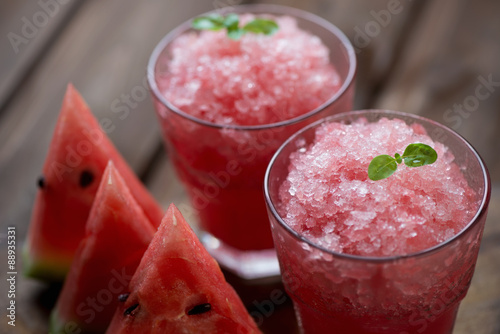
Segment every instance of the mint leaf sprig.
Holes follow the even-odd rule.
[[[279,29],[278,25],[275,21],[267,19],[257,18],[241,27],[239,25],[239,16],[233,13],[226,16],[225,17],[219,14],[214,13],[209,15],[195,18],[192,22],[192,28],[200,30],[208,30],[217,31],[223,29],[227,29],[228,37],[234,40],[238,40],[240,38],[246,33],[262,34],[267,35],[272,35]]]
[[[384,179],[389,177],[396,171],[398,164],[400,164],[404,161],[405,165],[409,167],[418,167],[434,163],[437,159],[437,152],[431,147],[425,144],[419,143],[415,143],[407,146],[403,154],[395,153],[394,157],[387,155],[380,155],[375,157],[370,163],[368,169],[368,175],[371,180],[375,181]]]

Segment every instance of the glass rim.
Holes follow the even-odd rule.
[[[241,11],[248,10],[259,10],[266,11],[274,15],[289,15],[307,20],[324,28],[337,37],[346,51],[349,63],[349,69],[347,75],[340,88],[331,97],[316,108],[304,114],[293,118],[278,122],[264,124],[254,125],[220,124],[207,121],[193,116],[183,111],[179,108],[175,106],[162,95],[155,79],[155,67],[160,56],[167,46],[177,37],[182,33],[191,29],[191,18],[175,28],[162,38],[153,51],[150,57],[147,68],[147,77],[149,86],[155,97],[166,107],[176,114],[186,119],[202,125],[219,129],[245,130],[245,131],[270,129],[293,124],[300,122],[316,115],[336,102],[347,92],[349,87],[353,84],[357,65],[355,50],[347,36],[335,25],[319,16],[303,10],[291,7],[271,4],[247,4],[223,8],[218,10],[214,10],[198,15],[199,16],[217,12],[229,12],[235,8],[241,9]]]
[[[459,239],[476,225],[483,217],[486,213],[491,194],[491,183],[488,170],[484,162],[479,154],[469,142],[462,136],[450,128],[436,121],[417,115],[398,111],[379,109],[364,109],[362,110],[350,111],[337,114],[321,119],[306,126],[295,133],[285,141],[275,153],[272,158],[266,170],[264,181],[264,195],[266,204],[269,210],[281,227],[295,239],[321,251],[338,258],[375,263],[386,263],[411,258],[416,258],[426,256],[436,252]],[[368,113],[375,113],[382,115],[399,116],[425,122],[434,126],[437,126],[456,138],[463,143],[473,154],[480,166],[482,171],[484,185],[484,189],[480,204],[475,214],[465,226],[465,227],[449,239],[433,246],[420,251],[401,255],[385,256],[366,256],[335,252],[315,243],[299,233],[292,228],[286,223],[278,212],[273,202],[269,193],[269,176],[275,162],[280,154],[290,143],[294,141],[303,133],[324,123],[328,123],[348,116],[359,115],[364,115]]]

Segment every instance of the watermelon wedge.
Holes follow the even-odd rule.
[[[155,230],[141,208],[136,202],[111,160],[104,173],[92,207],[86,227],[86,235],[76,251],[75,257],[56,305],[51,315],[50,334],[68,333],[68,328],[72,328],[71,332],[96,333],[104,333],[109,324],[118,305],[118,296],[127,291],[129,282],[154,235]]]
[[[38,181],[39,188],[35,201],[30,226],[24,248],[24,272],[26,276],[47,280],[59,281],[63,279],[68,271],[75,252],[84,235],[85,226],[100,180],[108,161],[112,160],[117,169],[126,181],[132,194],[153,226],[159,226],[164,212],[141,183],[102,130],[83,99],[73,86],[68,84],[62,107],[43,169],[42,176]]]
[[[208,333],[212,334],[223,333],[243,334],[248,333],[260,333],[254,321],[248,313],[234,290],[226,281],[216,261],[209,255],[175,206],[171,205],[130,283],[128,293],[120,296],[120,304],[107,331],[112,334],[121,333]]]

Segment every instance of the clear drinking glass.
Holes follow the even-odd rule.
[[[312,124],[296,133],[283,144],[272,159],[265,175],[265,195],[276,249],[286,290],[292,298],[302,333],[327,333],[334,332],[340,334],[388,333],[395,334],[420,333],[440,334],[452,332],[459,304],[467,293],[474,271],[490,198],[491,185],[487,170],[479,155],[468,142],[452,130],[436,122],[413,115],[390,111],[368,110],[339,114]],[[429,249],[403,256],[381,257],[357,256],[333,252],[315,244],[289,227],[282,218],[285,213],[280,210],[279,188],[288,175],[289,154],[314,142],[316,128],[325,122],[350,122],[364,116],[371,123],[383,117],[403,119],[407,124],[416,123],[422,125],[434,141],[443,143],[450,148],[469,185],[477,194],[480,205],[475,215],[462,231],[450,239]]]
[[[184,23],[163,38],[153,52],[148,65],[148,79],[169,156],[189,195],[192,205],[199,215],[201,228],[204,232],[202,240],[207,248],[220,264],[241,277],[250,279],[279,275],[279,268],[274,249],[262,189],[262,183],[267,165],[277,148],[292,134],[304,126],[325,116],[352,109],[356,63],[354,49],[345,35],[329,22],[312,14],[292,8],[272,5],[242,5],[220,10],[225,12],[285,15],[296,17],[299,27],[319,37],[330,50],[330,59],[340,76],[343,85],[332,97],[319,107],[293,119],[277,119],[275,123],[255,126],[243,126],[211,123],[194,117],[173,105],[160,93],[157,77],[169,70],[165,65],[170,56],[169,50],[172,41],[181,34],[192,31],[191,20]]]

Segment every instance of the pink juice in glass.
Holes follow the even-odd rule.
[[[226,245],[238,250],[254,250],[271,249],[273,244],[262,193],[262,182],[267,165],[277,148],[293,133],[302,127],[326,115],[349,110],[352,102],[355,61],[353,51],[347,39],[332,25],[308,13],[280,6],[257,5],[235,7],[243,24],[257,17],[271,18],[277,22],[279,30],[271,36],[246,34],[238,40],[229,39],[225,31],[194,31],[186,24],[170,34],[160,44],[151,59],[149,77],[166,144],[178,175],[185,185],[193,206],[198,211],[202,228]]]
[[[393,112],[367,111],[347,113],[301,131],[284,144],[271,163],[266,176],[266,193],[277,252],[286,288],[293,300],[303,333],[376,333],[451,333],[460,301],[464,298],[474,271],[489,198],[489,179],[482,161],[468,143],[450,130],[434,122],[415,116]],[[367,170],[371,159],[382,154],[402,153],[411,143],[425,143],[438,152],[438,160],[432,165],[410,168],[403,164],[387,179],[373,181],[368,178]]]

